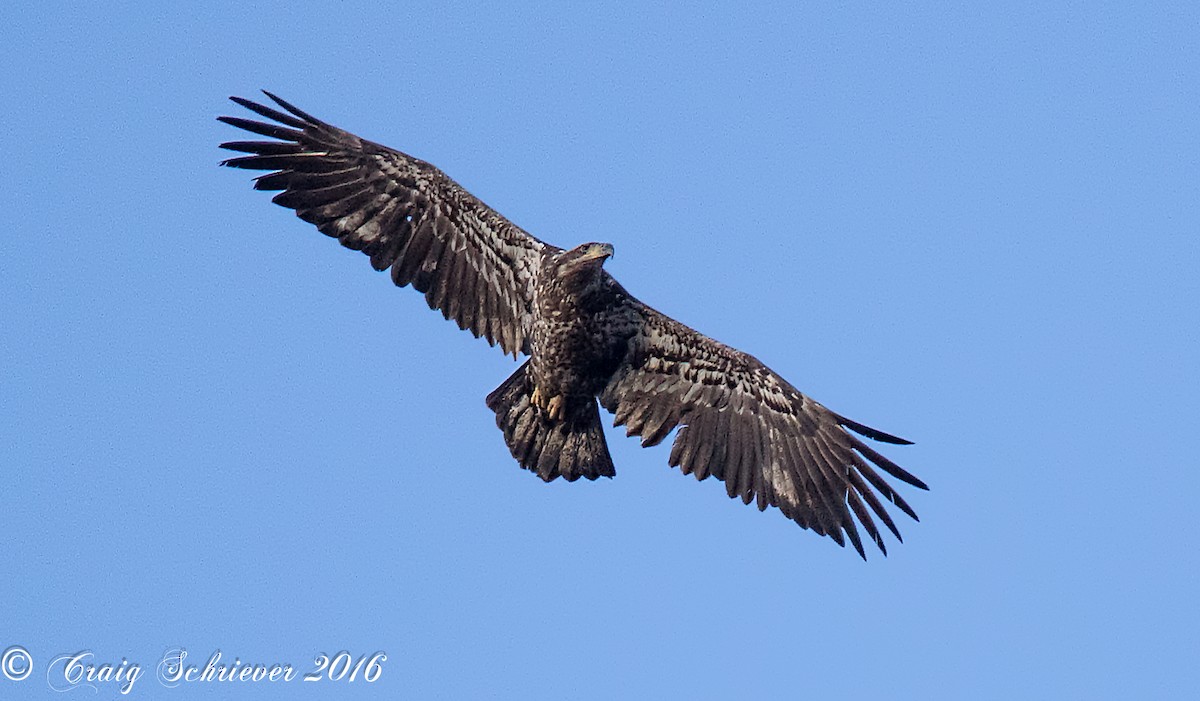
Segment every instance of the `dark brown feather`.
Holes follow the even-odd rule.
[[[748,503],[755,499],[759,508],[775,505],[793,520],[844,545],[847,540],[865,558],[859,525],[883,554],[887,552],[872,512],[899,538],[899,532],[875,491],[915,519],[915,513],[867,461],[902,481],[925,490],[926,485],[847,431],[890,443],[908,442],[838,415],[800,393],[752,357],[720,344],[634,301],[643,322],[642,330],[631,342],[630,361],[619,369],[600,395],[601,402],[632,435],[641,435],[645,444],[656,444],[681,423],[687,425],[677,432],[669,462],[702,480],[711,474],[726,483],[727,495]]]
[[[279,141],[229,141],[221,147],[248,155],[225,160],[229,167],[272,171],[256,180],[257,189],[279,191],[273,202],[296,211],[297,215],[351,249],[365,252],[375,270],[392,269],[392,280],[398,285],[414,284],[432,306],[464,328],[515,355],[524,350],[529,331],[531,282],[544,251],[556,251],[509,222],[428,163],[333,127],[267,93],[283,111],[239,97],[232,101],[271,122],[221,116],[219,121]]]

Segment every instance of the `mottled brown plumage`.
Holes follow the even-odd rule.
[[[345,246],[366,253],[377,271],[390,268],[393,282],[422,291],[430,307],[508,353],[531,357],[486,399],[517,463],[546,480],[615,475],[600,420],[597,401],[646,446],[658,444],[678,428],[668,462],[702,480],[712,475],[725,483],[727,494],[764,509],[774,505],[795,522],[843,545],[847,540],[865,557],[859,527],[886,554],[876,517],[899,539],[900,535],[880,496],[915,519],[916,514],[874,468],[924,490],[925,484],[862,442],[852,432],[880,441],[901,444],[906,441],[846,419],[807,397],[753,357],[721,344],[648,307],[627,293],[602,267],[613,251],[609,244],[588,243],[566,251],[539,241],[488,207],[432,165],[324,123],[267,93],[285,112],[237,97],[231,100],[272,122],[220,116],[219,120],[274,140],[227,142],[221,147],[247,154],[224,161],[225,166],[271,171],[255,180],[256,189],[281,191],[273,199]]]

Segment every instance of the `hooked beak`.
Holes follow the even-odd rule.
[[[614,249],[612,245],[607,243],[592,244],[580,257],[580,260],[606,259],[614,256]]]

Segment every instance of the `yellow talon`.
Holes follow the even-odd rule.
[[[565,403],[563,395],[558,395],[552,398],[551,398],[548,404],[548,412],[551,419],[555,420],[559,420],[563,418],[565,414]]]
[[[566,400],[564,395],[550,396],[535,387],[530,396],[530,403],[539,409],[548,418],[554,420],[559,420],[565,417],[565,408]]]

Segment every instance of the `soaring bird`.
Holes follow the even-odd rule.
[[[348,248],[364,252],[377,272],[389,269],[394,284],[422,292],[429,306],[505,353],[529,358],[486,399],[514,459],[543,480],[612,477],[615,472],[601,423],[601,406],[645,446],[657,445],[677,429],[668,462],[702,481],[711,476],[724,482],[727,495],[764,510],[771,505],[802,527],[852,546],[866,559],[858,525],[885,555],[886,549],[875,516],[900,540],[900,533],[880,497],[916,520],[915,512],[875,468],[920,490],[928,486],[862,441],[857,435],[892,444],[909,444],[905,440],[848,419],[803,394],[753,356],[724,345],[647,306],[627,292],[602,266],[613,253],[612,244],[590,242],[565,250],[539,240],[494,211],[433,165],[323,122],[270,93],[264,93],[283,111],[236,96],[230,100],[270,122],[222,115],[218,120],[272,140],[230,141],[220,147],[244,154],[224,161],[223,166],[271,172],[254,179],[255,190],[278,191],[273,200]]]

